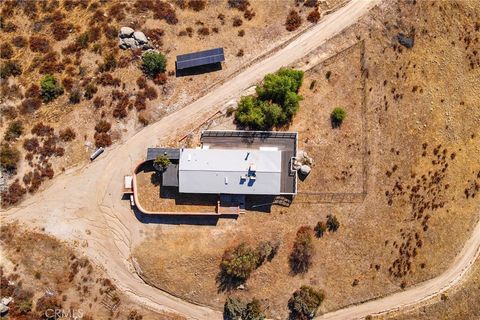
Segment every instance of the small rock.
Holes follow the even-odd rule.
[[[149,43],[144,33],[139,31],[137,31],[133,33],[133,37],[140,45]]]
[[[132,28],[128,27],[122,27],[120,30],[119,37],[122,38],[127,38],[131,37],[134,33],[134,30]]]
[[[414,45],[414,37],[409,37],[403,34],[404,33],[400,33],[397,35],[397,39],[399,43],[407,48],[412,48]]]
[[[237,289],[240,290],[244,290],[245,288],[246,287],[242,284],[238,286]]]

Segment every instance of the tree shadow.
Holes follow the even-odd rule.
[[[217,288],[217,292],[220,293],[228,292],[235,289],[239,286],[243,284],[245,284],[246,280],[230,276],[223,270],[222,270],[217,274],[216,278]]]

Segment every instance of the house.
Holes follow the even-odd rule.
[[[297,191],[297,173],[292,167],[297,151],[297,133],[289,132],[239,131],[204,131],[201,138],[202,146],[198,148],[184,148],[180,149],[162,148],[149,148],[147,152],[147,161],[153,160],[160,155],[168,157],[171,163],[162,174],[162,187],[176,187],[180,193],[216,194],[221,195],[294,195]]]

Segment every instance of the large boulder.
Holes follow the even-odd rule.
[[[134,35],[134,30],[132,28],[128,27],[121,27],[119,35],[119,37],[123,39],[123,38],[127,38],[132,37],[133,33]]]
[[[125,38],[120,40],[120,48],[124,49],[133,48],[137,48],[137,44],[135,40],[132,38]]]
[[[133,33],[133,37],[137,42],[140,45],[147,44],[148,42],[148,40],[144,33],[139,31],[137,31]]]

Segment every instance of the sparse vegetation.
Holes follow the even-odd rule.
[[[315,234],[317,238],[321,238],[324,234],[327,229],[327,228],[326,224],[320,221],[319,221],[314,228]]]

